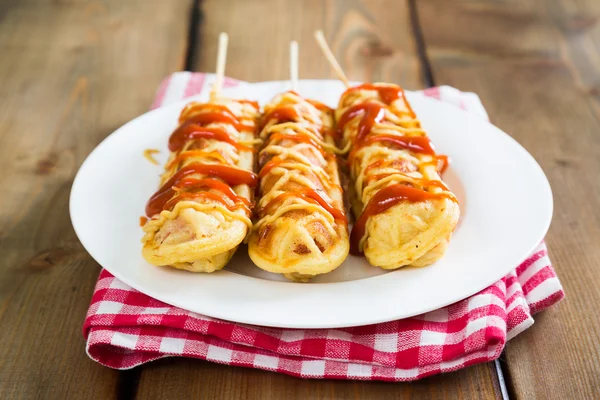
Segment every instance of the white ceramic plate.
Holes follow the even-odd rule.
[[[422,269],[408,268],[387,272],[370,266],[364,258],[351,256],[334,272],[317,278],[308,284],[291,283],[255,267],[248,257],[246,248],[241,246],[225,270],[212,274],[197,274],[147,264],[141,255],[139,217],[143,214],[146,201],[157,188],[162,166],[151,165],[142,155],[145,148],[161,149],[159,160],[162,164],[168,155],[167,139],[176,125],[177,116],[187,100],[144,114],[121,127],[100,144],[84,162],[74,181],[70,202],[71,217],[76,232],[83,245],[98,263],[124,282],[138,290],[167,303],[213,317],[245,323],[277,327],[310,328],[343,327],[375,323],[417,315],[455,302],[478,292],[501,278],[518,265],[542,239],[549,226],[553,206],[550,186],[540,166],[521,146],[506,134],[481,118],[417,93],[407,93],[408,97],[440,153],[450,155],[453,162],[443,178],[458,197],[461,207],[461,219],[445,256],[433,265]],[[224,91],[227,96],[259,100],[263,104],[279,92],[289,89],[288,82],[267,82],[245,85]],[[299,93],[334,106],[344,87],[338,81],[300,81]]]

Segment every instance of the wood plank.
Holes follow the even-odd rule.
[[[350,79],[399,82],[409,88],[419,88],[423,86],[421,69],[409,18],[408,3],[389,0],[365,1],[304,1],[266,0],[258,1],[226,0],[203,0],[202,5],[203,20],[200,26],[198,50],[195,59],[196,70],[213,71],[216,51],[217,36],[220,31],[227,31],[230,35],[227,74],[236,78],[251,81],[288,79],[288,48],[290,39],[298,40],[300,44],[300,73],[303,78],[334,78],[312,37],[315,29],[323,29],[335,52]],[[481,365],[457,373],[436,377],[412,384],[398,384],[321,380],[304,380],[273,373],[249,369],[229,367],[194,360],[170,359],[154,363],[142,369],[138,391],[139,398],[211,398],[218,397],[231,399],[308,398],[362,398],[477,399],[501,397],[493,364]]]
[[[164,359],[145,366],[140,379],[137,397],[145,400],[162,399],[166,396],[173,398],[185,398],[210,399],[215,398],[249,400],[258,399],[262,400],[279,399],[293,400],[316,399],[447,399],[501,399],[500,388],[489,383],[496,380],[494,365],[490,363],[448,374],[435,376],[411,383],[397,383],[301,379],[280,374],[253,369],[220,365],[197,360],[181,359]]]
[[[585,399],[600,398],[600,345],[600,293],[596,283],[600,281],[600,175],[600,135],[599,85],[600,81],[600,30],[598,26],[600,3],[594,0],[573,2],[565,0],[458,1],[437,0],[417,2],[420,20],[433,72],[438,84],[447,84],[479,93],[494,123],[508,132],[533,154],[547,174],[554,192],[555,211],[547,242],[554,265],[567,293],[567,300],[536,317],[536,325],[507,344],[505,361],[512,397],[525,399],[570,398]]]
[[[230,34],[227,74],[235,78],[250,81],[285,80],[289,78],[288,54],[290,40],[298,40],[300,48],[299,70],[301,78],[336,78],[322,56],[313,36],[315,30],[322,29],[346,73],[350,79],[399,82],[410,88],[422,87],[420,66],[410,25],[407,1],[380,0],[364,1],[351,0],[341,1],[309,0],[305,1],[281,0],[242,1],[238,0],[203,0],[202,5],[203,21],[200,27],[198,39],[200,43],[194,66],[198,71],[213,71],[218,33],[225,30]],[[277,18],[268,17],[275,14]]]
[[[116,128],[147,109],[151,103],[155,89],[164,75],[182,67],[187,39],[187,24],[190,1],[165,2],[129,1],[12,1],[0,2],[0,182],[2,196],[0,214],[0,370],[0,399],[29,399],[114,398],[120,388],[119,373],[92,362],[86,355],[81,328],[99,270],[98,266],[80,245],[72,229],[68,209],[69,192],[75,172],[93,147]]]

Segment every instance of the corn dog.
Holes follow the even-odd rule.
[[[249,255],[256,265],[267,271],[283,274],[286,278],[296,281],[306,281],[315,275],[329,272],[339,266],[347,256],[349,248],[347,221],[343,206],[343,197],[334,150],[334,142],[331,135],[333,124],[333,111],[325,105],[304,99],[294,92],[287,92],[277,96],[265,108],[259,136],[266,141],[259,155],[259,199],[256,211],[257,221],[249,238]]]
[[[178,126],[169,138],[169,148],[171,153],[160,182],[160,188],[149,200],[146,207],[147,222],[143,225],[143,256],[152,265],[165,265],[195,272],[212,272],[223,268],[247,234],[252,225],[251,214],[254,188],[258,181],[256,174],[252,173],[254,163],[253,148],[256,126],[259,115],[257,103],[243,100],[218,99],[205,103],[190,103],[181,112]]]
[[[409,265],[419,267],[431,264],[443,255],[459,217],[459,207],[455,196],[443,183],[440,175],[447,165],[447,159],[436,155],[432,144],[406,99],[401,88],[393,84],[378,83],[350,87],[341,97],[335,115],[338,126],[337,132],[345,152],[348,152],[348,162],[352,183],[350,193],[352,207],[357,219],[351,234],[351,254],[364,254],[372,265],[387,269],[394,269]]]

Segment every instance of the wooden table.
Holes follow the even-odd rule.
[[[600,398],[600,30],[598,0],[361,0],[228,0],[182,1],[137,0],[73,1],[0,0],[0,188],[0,399],[168,398],[289,399],[329,398],[458,398],[585,399]],[[165,74],[182,69],[212,71],[218,31],[230,32],[228,75],[250,81],[287,79],[288,42],[294,38],[301,44],[300,73],[305,79],[334,77],[313,40],[312,32],[322,28],[351,80],[398,82],[409,89],[445,84],[479,93],[494,122],[532,152],[547,174],[554,190],[555,216],[547,240],[553,261],[567,293],[567,300],[536,317],[536,325],[507,344],[499,363],[482,364],[468,369],[407,384],[304,380],[257,370],[229,367],[195,360],[167,359],[122,373],[99,366],[86,356],[80,328],[100,269],[78,242],[69,220],[68,197],[74,175],[88,153],[115,128],[148,109],[157,86]]]

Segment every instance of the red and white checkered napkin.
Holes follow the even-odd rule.
[[[94,360],[110,368],[129,369],[146,362],[169,356],[193,357],[220,363],[276,371],[300,377],[397,381],[409,381],[442,372],[452,371],[473,364],[493,360],[499,356],[506,342],[533,324],[532,315],[552,305],[565,296],[548,258],[545,244],[541,243],[531,256],[506,277],[476,295],[447,307],[412,318],[373,325],[352,328],[307,330],[268,328],[222,321],[170,306],[133,289],[103,270],[99,277],[83,329],[87,342],[87,353]],[[154,107],[200,93],[215,76],[181,71],[167,78],[159,88]],[[449,87],[426,89],[425,94],[453,104],[487,117],[478,97]],[[225,86],[241,85],[245,83],[229,79]]]

